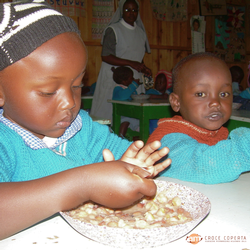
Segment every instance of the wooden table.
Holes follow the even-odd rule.
[[[161,177],[157,179],[178,183],[192,188],[199,191],[209,198],[211,205],[211,212],[198,226],[176,241],[154,248],[145,248],[145,250],[175,250],[179,249],[192,250],[219,250],[223,249],[230,250],[235,250],[250,249],[250,218],[249,214],[250,202],[250,173],[245,173],[235,181],[228,183],[212,185],[208,185],[182,181],[165,177]],[[106,250],[121,250],[121,248],[117,248],[101,244],[81,235],[75,231],[59,214],[41,222],[19,233],[1,241],[0,242],[0,250],[16,250],[20,249],[31,250],[62,250],[66,249],[81,250],[91,250],[95,249]],[[185,239],[192,234],[197,234],[201,236],[202,240],[194,246]]]
[[[140,120],[140,130],[139,135],[140,139],[146,142],[149,136],[149,119],[158,119],[166,117],[172,117],[174,114],[170,105],[168,101],[166,100],[154,99],[156,100],[145,100],[137,101],[133,100],[129,101],[123,101],[107,100],[113,104],[113,123],[112,128],[116,134],[119,134],[119,130],[121,122],[121,116],[136,118]]]

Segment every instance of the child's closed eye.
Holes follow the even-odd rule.
[[[46,92],[40,92],[39,94],[44,97],[50,97],[56,94],[56,90],[55,92],[50,92],[52,93]]]
[[[47,91],[49,92],[44,91],[40,91],[39,94],[40,96],[45,97],[51,97],[53,96],[58,92],[56,91],[51,92]],[[83,87],[84,85],[82,82],[80,85],[72,86],[73,89],[78,89]]]
[[[85,85],[82,83],[80,85],[74,86],[72,87],[75,88],[81,88]]]

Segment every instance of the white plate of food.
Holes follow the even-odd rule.
[[[149,99],[150,95],[142,94],[138,95],[131,95],[131,98],[136,101],[146,100]]]
[[[114,210],[98,206],[99,205],[87,203],[74,210],[59,213],[63,218],[77,231],[84,236],[100,243],[114,247],[131,249],[136,248],[154,247],[166,244],[176,240],[187,234],[195,227],[209,214],[211,207],[209,199],[200,192],[186,186],[170,182],[155,180],[157,187],[157,195],[153,198],[145,198],[132,207],[125,210]],[[129,214],[128,210],[133,212]],[[120,217],[116,214],[120,213]]]

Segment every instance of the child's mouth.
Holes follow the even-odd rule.
[[[58,122],[57,125],[59,128],[66,128],[70,126],[71,122]]]
[[[57,121],[57,126],[60,128],[66,128],[70,126],[72,121],[72,118],[68,116],[68,117],[65,118],[58,122]]]
[[[222,114],[220,112],[216,112],[214,113],[213,113],[207,116],[210,121],[217,121],[221,119],[222,118]]]

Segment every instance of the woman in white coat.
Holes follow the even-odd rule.
[[[102,40],[102,65],[98,77],[91,110],[91,115],[94,116],[108,119],[112,119],[112,104],[107,102],[108,99],[112,99],[113,90],[115,86],[115,82],[113,80],[113,73],[111,69],[112,67],[123,66],[129,66],[133,70],[135,79],[141,79],[141,73],[150,76],[152,75],[151,70],[144,65],[143,58],[146,52],[150,53],[150,49],[145,29],[139,14],[139,3],[135,0],[120,0],[118,8],[104,32]],[[144,90],[142,89],[138,89],[138,93],[140,93]]]

